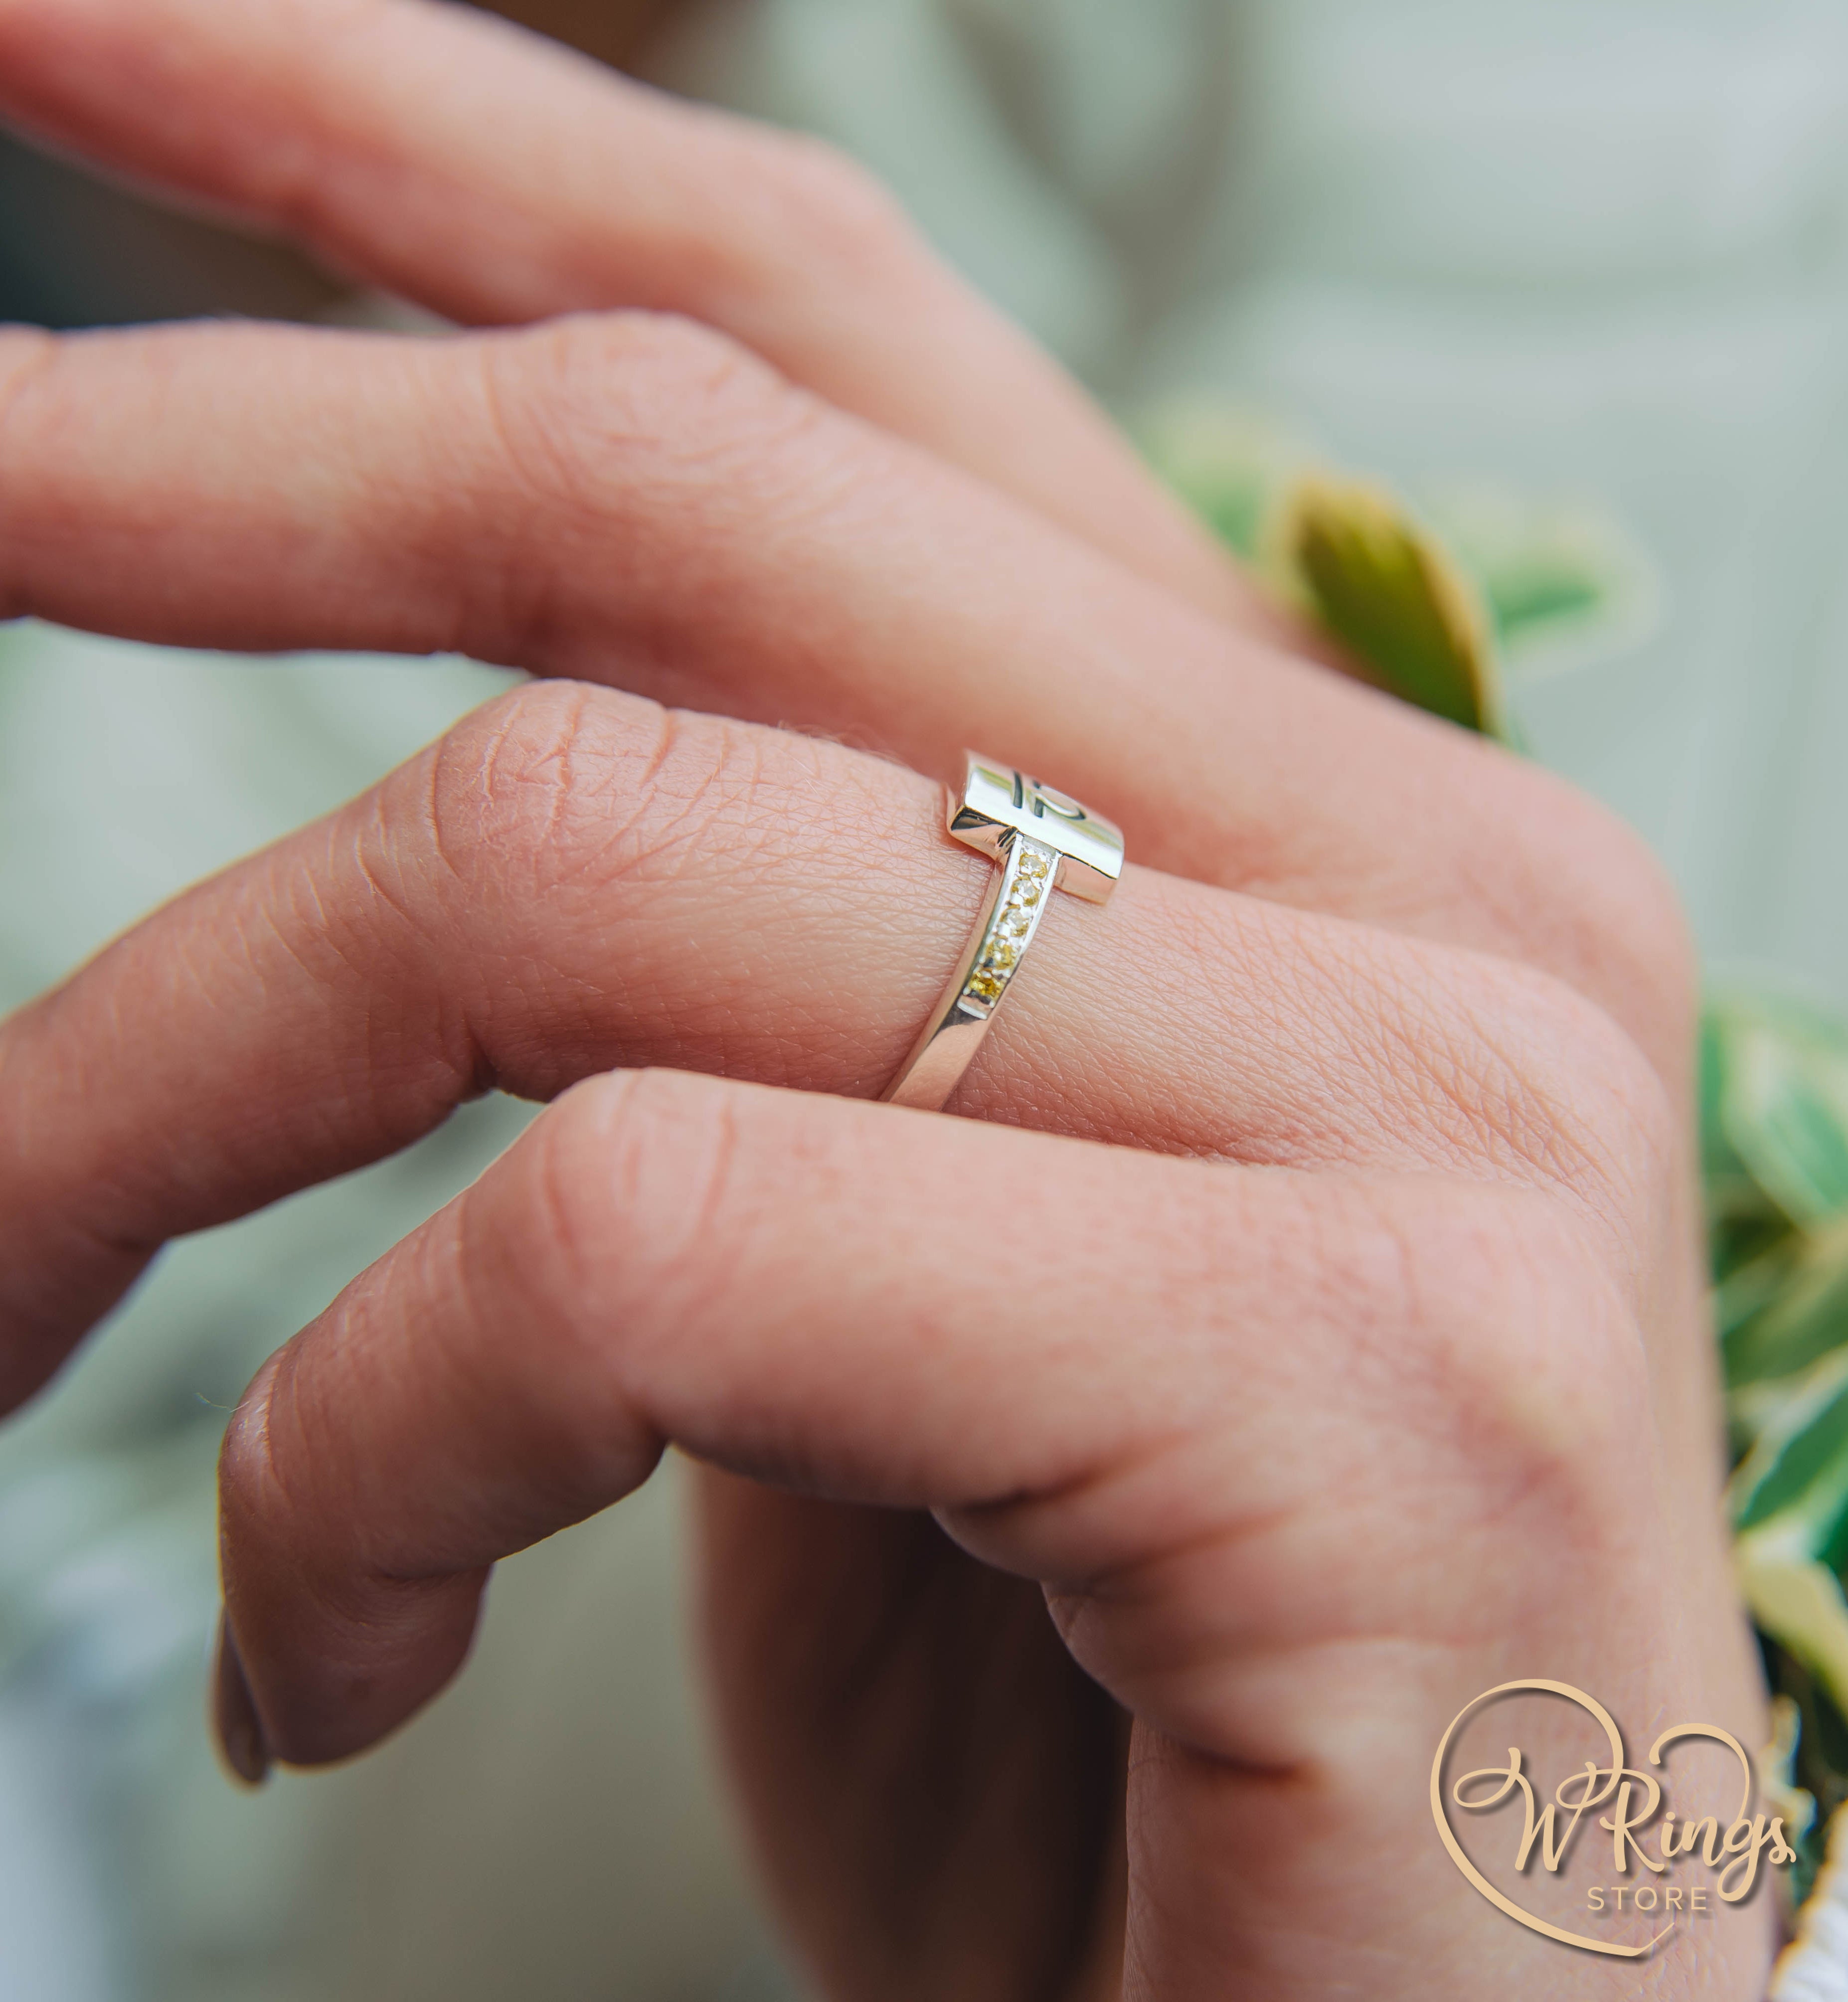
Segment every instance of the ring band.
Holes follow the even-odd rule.
[[[1018,770],[971,752],[961,793],[950,794],[947,820],[950,835],[999,864],[968,945],[908,1058],[882,1097],[884,1102],[940,1111],[970,1066],[1034,937],[1055,887],[1093,903],[1107,902],[1121,874],[1124,852],[1122,833],[1112,824]]]

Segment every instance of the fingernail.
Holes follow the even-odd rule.
[[[213,1719],[221,1759],[232,1774],[250,1788],[260,1786],[267,1777],[270,1761],[263,1730],[234,1640],[221,1614],[219,1625],[214,1683]]]

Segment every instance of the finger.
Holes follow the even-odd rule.
[[[1530,765],[1335,677],[1259,650],[961,475],[793,389],[729,344],[685,323],[632,316],[431,344],[274,329],[189,330],[17,347],[0,441],[0,606],[149,638],[245,648],[323,644],[424,652],[443,648],[633,687],[667,700],[870,741],[924,770],[950,771],[970,742],[1037,769],[1126,826],[1134,854],[1161,868],[1532,961],[1605,1006],[1677,1081],[1687,1047],[1686,948],[1657,864],[1607,814]]]
[[[662,713],[633,697],[544,683],[503,698],[347,810],[169,905],[0,1034],[0,1289],[12,1397],[30,1389],[166,1237],[218,1222],[403,1146],[489,1083],[539,1100],[615,1066],[673,1065],[844,1095],[875,1096],[895,1072],[970,932],[992,868],[943,837],[940,790],[879,760],[784,734]],[[1606,1018],[1531,973],[1131,868],[1104,908],[1055,895],[992,1034],[954,1102],[976,1115],[1182,1153],[1290,1167],[1443,1167],[1561,1191],[1609,1233],[1654,1233],[1648,1178],[1668,1123],[1658,1086]]]
[[[1609,1634],[1725,1631],[1729,1594],[1672,1561],[1671,1526],[1700,1512],[1654,1452],[1630,1322],[1584,1247],[1545,1204],[1437,1185],[1254,1174],[732,1083],[648,1072],[588,1084],[553,1110],[471,1191],[365,1275],[266,1369],[228,1430],[220,1475],[226,1609],[263,1752],[309,1764],[360,1751],[436,1692],[465,1652],[486,1565],[633,1489],[669,1442],[758,1482],[887,1508],[927,1508],[982,1563],[1037,1581],[1072,1655],[1137,1720],[1128,1798],[1125,1959],[1148,1995],[1217,1996],[1229,1966],[1252,1967],[1267,1997],[1301,1993],[1302,1881],[1344,1842],[1362,1881],[1392,1882],[1431,1745],[1464,1695],[1522,1673],[1534,1649],[1629,1712],[1732,1716],[1750,1700],[1700,1650],[1612,1649]],[[1441,1913],[1393,1950],[1424,1976],[1474,1896],[1435,1854],[1415,1910]],[[1314,1956],[1327,1992],[1368,1992],[1381,1959],[1372,1911],[1354,1934],[1331,1927]],[[866,1964],[851,1925],[807,1930],[830,1990]]]
[[[772,1901],[796,1937],[820,1936],[826,1993],[976,1998],[1104,1994],[1086,1981],[1087,1969],[1121,1964],[1123,1791],[1128,1720],[1064,1649],[1036,1585],[977,1563],[923,1512],[820,1502],[720,1473],[707,1466],[696,1484],[699,1637],[718,1741]]]
[[[868,177],[818,143],[671,99],[477,12],[389,0],[274,0],[228,7],[218,0],[0,0],[0,112],[102,162],[302,239],[345,267],[466,323],[517,323],[582,309],[625,305],[673,310],[725,330],[828,400],[957,462],[1215,612],[1281,631],[1282,626],[1066,376],[930,253]]]
[[[1443,1512],[1491,1462],[1516,1515],[1529,1455],[1611,1423],[1575,1372],[1623,1320],[1610,1299],[1562,1334],[1543,1304],[1489,1358],[1428,1303],[1422,1332],[1407,1325],[1405,1302],[1436,1278],[1436,1244],[1412,1246],[1389,1190],[1192,1164],[829,1100],[656,1072],[591,1083],[556,1106],[469,1191],[364,1275],[262,1372],[227,1435],[221,1485],[227,1613],[270,1752],[313,1763],[362,1749],[434,1693],[466,1651],[484,1571],[497,1558],[619,1498],[647,1477],[667,1442],[750,1477],[839,1500],[935,1510],[975,1554],[1096,1608],[1065,1628],[1082,1662],[1137,1716],[1212,1756],[1272,1769],[1301,1755],[1299,1705],[1247,1709],[1225,1654],[1258,1631],[1341,1651],[1320,1621],[1397,1618],[1400,1582],[1356,1553],[1302,1547],[1294,1612],[1241,1574],[1260,1525],[1290,1523],[1327,1484],[1329,1435],[1368,1442],[1367,1489],[1445,1526],[1442,1548],[1470,1536]],[[1545,1290],[1592,1269],[1564,1233],[1528,1233]],[[1480,1434],[1431,1449],[1452,1408],[1470,1411]],[[1484,1231],[1484,1212],[1456,1231],[1447,1284]]]

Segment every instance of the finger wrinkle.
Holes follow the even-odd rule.
[[[354,990],[378,997],[363,1013],[368,1059],[358,1088],[376,1100],[378,1084],[404,1068],[406,1057],[420,1072],[434,1063],[445,1076],[443,1110],[495,1088],[498,1074],[477,1017],[482,1005],[478,984],[441,978],[431,939],[439,919],[402,863],[380,788],[369,796],[352,833],[346,858],[374,907],[394,919],[405,945],[397,956],[396,1008],[389,1013],[380,1005],[392,990],[382,978],[385,942],[380,926],[362,926],[326,902],[316,872],[303,870],[298,881],[316,905],[309,935],[323,938],[340,961]],[[431,1107],[420,1101],[417,1114],[419,1131]]]
[[[551,663],[557,637],[570,628],[560,539],[556,535],[510,535],[502,525],[530,510],[507,508],[507,482],[490,467],[476,473],[472,484],[480,497],[481,532],[476,539],[477,556],[491,551],[490,560],[474,565],[466,592],[475,605],[457,617],[462,631],[495,636],[481,647],[535,671]],[[529,462],[533,448],[546,440],[526,441],[521,434],[532,427],[516,418],[509,406],[506,340],[490,338],[475,342],[476,380],[494,462],[513,482],[513,493],[548,507],[557,480],[535,480]]]
[[[532,1386],[579,1439],[590,1467],[607,1467],[613,1438],[625,1465],[634,1455],[633,1434],[640,1425],[659,1444],[666,1430],[647,1391],[648,1354],[658,1340],[683,1341],[734,1284],[734,1274],[746,1253],[730,1216],[741,1138],[729,1105],[707,1104],[692,1122],[657,1074],[624,1072],[595,1079],[567,1093],[535,1132],[534,1156],[521,1191],[520,1227],[495,1232],[486,1250],[495,1268],[483,1285],[483,1296],[529,1316],[534,1299],[557,1303],[542,1376]],[[577,1360],[566,1365],[565,1343]]]
[[[1565,1025],[1576,1031],[1568,1047],[1536,1052],[1532,1038],[1516,1033],[1523,1026],[1514,1010],[1470,1009],[1468,1023],[1491,1062],[1475,1089],[1482,1120],[1599,1229],[1609,1246],[1619,1268],[1636,1276],[1637,1232],[1651,1243],[1660,1220],[1656,1191],[1667,1184],[1656,1172],[1667,1153],[1675,1121],[1658,1075],[1646,1059],[1588,1003],[1562,992],[1552,999],[1577,1019]],[[1545,1087],[1529,1079],[1550,1079]]]
[[[1634,1212],[1636,1177],[1622,1171],[1618,1154],[1599,1140],[1593,1123],[1572,1114],[1569,1100],[1576,1081],[1550,1049],[1536,1063],[1532,1030],[1565,1006],[1582,1017],[1584,1006],[1562,992],[1536,998],[1517,968],[1468,959],[1435,962],[1396,940],[1370,936],[1354,928],[1337,952],[1320,951],[1316,936],[1306,938],[1306,951],[1358,1011],[1371,1011],[1376,1027],[1369,1041],[1379,1090],[1376,1114],[1383,1131],[1393,1127],[1393,1109],[1414,1102],[1423,1112],[1418,1125],[1443,1147],[1430,1155],[1432,1164],[1480,1175],[1485,1167],[1557,1191],[1606,1229]],[[1568,1062],[1583,1062],[1596,1045],[1581,1038]]]
[[[421,940],[429,930],[429,913],[419,910],[413,893],[406,886],[404,868],[386,803],[387,786],[375,787],[354,816],[346,856],[371,900],[396,916],[408,936]],[[305,869],[300,872],[300,888],[314,901],[310,932],[333,940],[346,923],[343,912],[329,905],[316,871]],[[447,866],[439,825],[428,809],[431,787],[421,788],[424,811],[416,831],[427,839],[439,865]],[[424,762],[432,771],[436,761],[427,754]],[[343,951],[342,957],[352,964],[354,955]]]
[[[1358,1214],[1370,1218],[1370,1240],[1392,1248],[1404,1303],[1396,1329],[1355,1327],[1353,1358],[1364,1366],[1379,1412],[1427,1441],[1437,1463],[1471,1467],[1477,1487],[1494,1490],[1534,1464],[1551,1474],[1564,1469],[1595,1485],[1604,1465],[1627,1460],[1623,1442],[1647,1405],[1648,1365],[1642,1331],[1609,1268],[1574,1212],[1543,1194],[1511,1188],[1456,1185],[1436,1204],[1409,1183],[1360,1181],[1352,1192]],[[1512,1290],[1525,1301],[1523,1317],[1511,1322],[1506,1305]]]
[[[1127,1519],[1139,1512],[1133,1498],[1124,1506],[1125,1492],[1152,1474],[1159,1476],[1159,1463],[1194,1446],[1212,1442],[1208,1427],[1179,1428],[1143,1442],[1069,1481],[1006,1505],[1001,1527],[1033,1550],[1035,1574],[1044,1582],[1049,1601],[1132,1605],[1151,1595],[1136,1587],[1153,1569],[1257,1540],[1302,1513],[1302,1502],[1267,1497],[1262,1506],[1234,1506],[1228,1512],[1209,1505],[1196,1527],[1177,1531],[1170,1511],[1205,1502],[1204,1488],[1191,1484],[1163,1520],[1150,1521],[1138,1536],[1126,1535]],[[1088,1542],[1105,1547],[1089,1561],[1074,1567],[1070,1547]],[[1080,1517],[1089,1511],[1090,1522],[1065,1522],[1064,1538],[1056,1537],[1047,1517]],[[954,1516],[959,1524],[970,1512],[959,1506]]]
[[[533,496],[550,528],[538,560],[563,577],[575,562],[587,570],[621,565],[619,585],[606,576],[594,600],[600,637],[606,637],[613,596],[640,628],[650,607],[657,619],[705,591],[714,549],[762,542],[772,525],[782,531],[823,511],[836,482],[821,476],[835,456],[798,451],[800,441],[841,421],[817,399],[782,378],[759,358],[711,329],[665,314],[633,311],[560,319],[542,330],[481,340],[498,448],[515,489]]]
[[[479,901],[486,863],[497,895],[504,895],[509,862],[517,856],[528,871],[528,888],[566,922],[560,902],[569,892],[582,892],[601,922],[613,916],[611,888],[690,881],[703,894],[724,877],[747,870],[754,856],[778,843],[777,829],[789,820],[787,787],[769,766],[771,742],[760,730],[567,683],[544,683],[515,693],[483,747],[463,746],[460,811],[437,789],[431,806],[442,817],[452,874]],[[763,792],[774,793],[783,810],[760,814],[756,803]],[[535,814],[529,804],[534,785],[544,790],[543,810]],[[504,813],[491,810],[496,799],[511,803]],[[622,906],[625,916],[640,916],[632,902]]]
[[[445,770],[444,747],[440,745],[425,752],[421,760],[424,781],[418,796],[418,808],[420,816],[418,830],[441,870],[459,891],[467,890],[467,879],[451,846],[447,817],[443,807]],[[385,788],[381,787],[378,793],[378,815],[382,839],[390,840],[389,826],[385,806]]]
[[[734,1459],[744,1453],[745,1434],[788,1475],[797,1471],[786,1442],[737,1409],[724,1390],[725,1353],[747,1299],[776,1278],[774,1257],[765,1263],[765,1222],[780,1214],[781,1191],[791,1176],[833,1163],[779,1158],[790,1140],[783,1121],[751,1113],[747,1126],[730,1093],[692,1090],[675,1073],[645,1071],[592,1080],[561,1101],[544,1136],[546,1216],[570,1246],[570,1316],[601,1401],[612,1389],[626,1407],[644,1414],[650,1426],[698,1453],[716,1428]],[[827,1191],[811,1188],[811,1209],[826,1211]],[[762,1158],[766,1144],[779,1150],[776,1161]]]
[[[725,1092],[702,1092],[691,1101],[667,1072],[635,1072],[615,1118],[605,1128],[614,1144],[612,1163],[632,1247],[646,1249],[647,1293],[654,1299],[670,1283],[678,1307],[671,1318],[677,1328],[697,1324],[735,1290],[737,1274],[747,1265],[755,1247],[754,1205],[746,1192],[762,1188],[762,1177],[741,1173],[745,1151],[737,1102]]]
[[[671,464],[685,455],[695,464],[719,447],[724,426],[706,424],[704,447],[698,446],[699,413],[723,403],[726,389],[751,374],[768,380],[769,371],[717,334],[662,315],[630,311],[565,317],[535,330],[482,337],[476,342],[483,394],[504,469],[518,489],[555,510],[560,504],[590,521],[605,520],[618,488],[608,477],[609,459],[655,452]]]
[[[627,849],[622,865],[626,876],[640,877],[647,864],[671,856],[691,860],[701,881],[710,882],[723,867],[734,868],[766,839],[765,827],[751,810],[764,775],[764,749],[761,733],[720,718],[663,710],[659,737],[642,774],[628,789],[633,800],[619,832]],[[724,839],[708,840],[720,832]]]
[[[482,766],[482,791],[490,801],[504,790],[518,798],[524,837],[535,855],[549,856],[560,847],[559,835],[581,791],[579,748],[591,700],[590,691],[577,684],[563,683],[547,689],[542,705],[535,699],[509,704],[510,715],[528,720],[535,713],[542,727],[537,731],[509,728],[497,731],[490,738]],[[535,823],[526,817],[536,792],[542,816]]]
[[[530,869],[540,861],[556,862],[560,832],[573,814],[577,786],[575,747],[591,705],[591,691],[573,682],[529,684],[478,710],[431,752],[431,778],[425,804],[432,847],[472,916],[484,887],[506,888],[508,865],[516,856]],[[539,888],[540,872],[535,869],[528,888]]]

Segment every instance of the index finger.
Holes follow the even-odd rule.
[[[515,323],[584,309],[635,305],[682,313],[734,336],[804,387],[1008,490],[1169,588],[1255,630],[1285,626],[1152,478],[1074,382],[929,252],[871,178],[819,143],[673,99],[473,10],[382,0],[0,0],[0,112],[102,162],[299,239],[347,268],[465,323]]]

